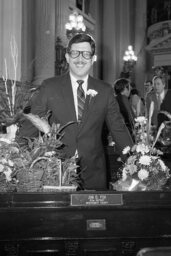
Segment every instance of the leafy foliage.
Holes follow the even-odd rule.
[[[53,124],[48,133],[33,139],[25,138],[28,143],[21,146],[15,142],[11,142],[5,139],[1,138],[0,141],[0,191],[6,192],[9,191],[21,191],[19,192],[28,191],[32,192],[39,191],[43,191],[43,186],[55,186],[59,187],[66,186],[79,186],[80,179],[76,172],[77,165],[76,164],[75,157],[70,158],[66,158],[63,152],[63,147],[62,138],[64,134],[62,132],[67,126],[72,124],[74,122],[69,122],[69,123],[61,127],[57,124]],[[32,115],[31,117],[36,119],[39,123],[37,115],[36,117]]]
[[[11,80],[7,80],[7,92],[5,88],[5,83],[1,78],[0,83],[0,123],[4,123],[7,125],[9,125],[17,122],[19,117],[21,113],[28,103],[31,97],[32,93],[31,84],[28,82],[23,82],[25,83],[20,82],[16,82],[15,104],[14,107],[14,113],[11,113],[12,95],[12,91]]]

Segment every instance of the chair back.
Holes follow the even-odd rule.
[[[171,247],[152,247],[154,248],[150,247],[152,248],[144,248],[140,250],[137,254],[137,256],[171,256]]]

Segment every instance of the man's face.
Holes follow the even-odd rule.
[[[89,59],[84,58],[81,52],[78,57],[74,58],[70,56],[70,53],[66,53],[65,57],[69,65],[70,71],[73,75],[74,76],[79,79],[84,77],[89,74],[91,68],[94,61],[94,56],[93,56]],[[78,43],[72,44],[70,52],[73,51],[83,51],[92,53],[91,52],[91,47],[89,43],[87,42],[80,42],[82,43]]]
[[[145,85],[145,89],[147,93],[151,91],[153,89],[153,85],[149,82],[148,81]]]
[[[154,88],[157,94],[161,94],[163,91],[165,87],[165,85],[162,80],[161,78],[158,78],[154,80]]]

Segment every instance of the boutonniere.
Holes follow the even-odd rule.
[[[98,93],[98,92],[92,89],[89,89],[86,94],[91,96],[92,97],[96,96]]]

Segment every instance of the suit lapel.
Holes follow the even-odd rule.
[[[91,95],[87,95],[86,98],[83,114],[82,119],[82,121],[79,126],[79,129],[81,129],[84,125],[85,124],[88,117],[89,113],[91,113],[91,108],[92,110],[93,104],[94,104],[96,100],[96,96],[92,97]],[[88,92],[89,89],[97,91],[97,89],[94,83],[93,82],[93,78],[89,77],[88,79],[88,83],[87,90]]]
[[[67,74],[66,78],[63,82],[62,86],[62,90],[63,98],[66,104],[66,108],[65,111],[68,112],[71,117],[71,121],[77,121],[75,109],[73,94],[72,89],[71,82],[69,74]]]

